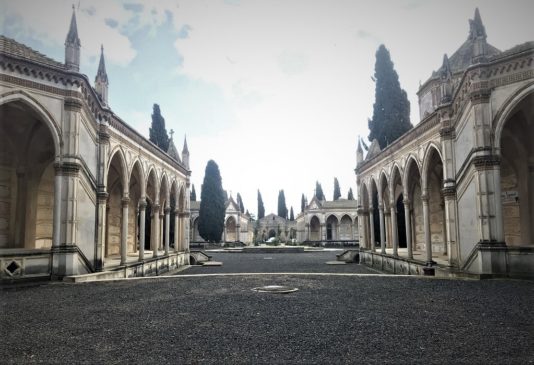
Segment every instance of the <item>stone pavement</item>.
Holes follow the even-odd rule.
[[[476,281],[343,273],[339,275],[310,275],[275,274],[231,276],[222,273],[216,276],[181,276],[76,284],[57,283],[0,290],[2,344],[0,348],[0,361],[4,363],[90,363],[269,364],[334,364],[343,363],[366,364],[400,363],[435,364],[534,364],[534,314],[532,310],[534,283],[526,281],[498,280]],[[251,288],[273,284],[286,285],[300,289],[290,294],[256,293]],[[259,258],[236,254],[236,259],[249,271],[248,260],[260,262]],[[330,270],[363,269],[354,264],[326,266]],[[303,267],[307,258],[295,256],[292,266]],[[211,267],[202,269],[209,271],[220,268]],[[192,268],[182,274],[195,273]],[[222,268],[230,266],[228,259]]]

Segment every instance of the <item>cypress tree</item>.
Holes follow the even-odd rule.
[[[169,144],[169,137],[166,130],[165,125],[165,121],[161,114],[160,108],[158,104],[154,104],[153,107],[152,122],[151,126],[149,130],[149,137],[150,141],[154,143],[164,151],[167,152]]]
[[[322,188],[321,184],[317,181],[316,182],[315,196],[316,196],[318,200],[325,200],[325,197]]]
[[[192,188],[190,195],[190,200],[192,201],[196,201],[196,193],[194,184],[193,183]]]
[[[335,177],[334,180],[334,188],[333,199],[334,201],[340,198],[341,196],[340,188],[339,183],[337,177]]]
[[[354,198],[352,188],[350,188],[348,194],[347,199],[350,200],[354,200]]]
[[[261,194],[258,188],[257,200],[258,202],[258,219],[260,219],[264,217],[265,215],[265,210]]]
[[[294,221],[295,220],[294,215],[293,207],[291,205],[290,212],[290,216],[289,220],[292,221]]]
[[[394,69],[394,65],[391,60],[390,53],[384,45],[380,45],[376,53],[376,58],[374,78],[375,84],[375,102],[373,106],[373,117],[368,122],[370,132],[369,137],[370,142],[376,138],[382,150],[407,131],[413,127],[410,121],[410,105],[405,90],[401,89],[397,72]]]
[[[239,192],[237,194],[237,203],[239,206],[239,210],[240,208],[241,213],[245,213],[245,210],[244,205],[242,201],[242,198]]]
[[[284,191],[283,189],[279,191],[278,200],[278,216],[287,219],[288,212],[286,204]]]
[[[306,206],[306,202],[304,194],[302,194],[301,199],[301,212],[304,212]]]
[[[224,228],[225,208],[225,203],[220,172],[217,164],[211,159],[207,164],[203,183],[201,189],[201,198],[199,216],[199,223],[198,225],[199,233],[207,242],[220,242]]]

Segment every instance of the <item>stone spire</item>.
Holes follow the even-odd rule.
[[[78,35],[77,27],[74,4],[73,6],[73,11],[70,24],[69,31],[66,38],[65,45],[65,64],[68,69],[74,71],[79,71],[80,61],[80,50],[81,44]]]
[[[171,128],[170,132],[170,136],[169,145],[167,150],[167,154],[173,158],[178,161],[180,161],[180,158],[177,150],[175,145],[173,141],[173,136],[174,132]]]
[[[183,163],[186,168],[189,169],[189,153],[186,136],[184,138],[184,143],[182,153]]]
[[[440,69],[440,79],[441,83],[440,86],[441,98],[440,103],[443,104],[450,102],[452,98],[452,73],[448,56],[444,53],[443,63]]]
[[[95,88],[103,104],[107,106],[108,104],[108,88],[109,84],[108,77],[106,72],[103,49],[103,44],[101,47],[101,54],[97,74],[95,78]]]
[[[358,144],[356,156],[357,161],[357,165],[361,163],[363,160],[363,150],[361,144],[361,140],[359,136],[358,139]]]
[[[487,44],[486,40],[487,36],[478,8],[475,9],[474,19],[469,19],[470,29],[468,41],[469,39],[473,45],[473,51],[472,64],[482,62],[485,60],[487,52]]]

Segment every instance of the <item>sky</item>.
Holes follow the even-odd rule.
[[[175,142],[180,152],[186,134],[190,153],[192,180],[199,198],[207,160],[213,159],[219,166],[224,187],[234,198],[239,191],[246,209],[255,215],[257,211],[257,189],[261,191],[266,213],[277,212],[278,190],[284,189],[288,209],[292,206],[297,216],[302,193],[311,201],[316,181],[320,181],[327,199],[332,200],[334,176],[339,180],[342,196],[346,198],[349,187],[356,193],[356,151],[358,136],[368,138],[367,120],[372,116],[375,89],[371,77],[374,73],[375,53],[381,43],[388,48],[402,87],[406,90],[411,104],[411,121],[415,126],[420,120],[416,93],[419,87],[441,64],[444,52],[450,56],[468,37],[469,21],[478,6],[491,44],[501,50],[534,39],[532,20],[534,1],[408,0],[347,1],[335,0],[266,0],[260,1],[230,0],[194,1],[0,0],[0,32],[59,61],[64,61],[64,45],[74,2],[82,47],[80,71],[93,80],[97,70],[101,44],[103,44],[109,83],[109,104],[114,112],[147,137],[154,102],[159,104],[168,130],[173,129]]]

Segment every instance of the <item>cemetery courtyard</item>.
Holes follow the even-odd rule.
[[[327,261],[336,260],[336,251],[294,254],[248,254],[212,252],[213,260],[223,262],[220,267],[191,267],[173,276],[75,284],[54,282],[2,287],[0,321],[4,340],[0,349],[1,363],[77,363],[106,364],[120,363],[233,364],[335,364],[339,363],[372,364],[394,363],[519,364],[534,363],[534,313],[532,309],[534,285],[531,281],[509,280],[458,280],[382,275],[357,264],[327,265]],[[299,290],[288,294],[263,293],[251,290],[266,285],[282,285]]]

